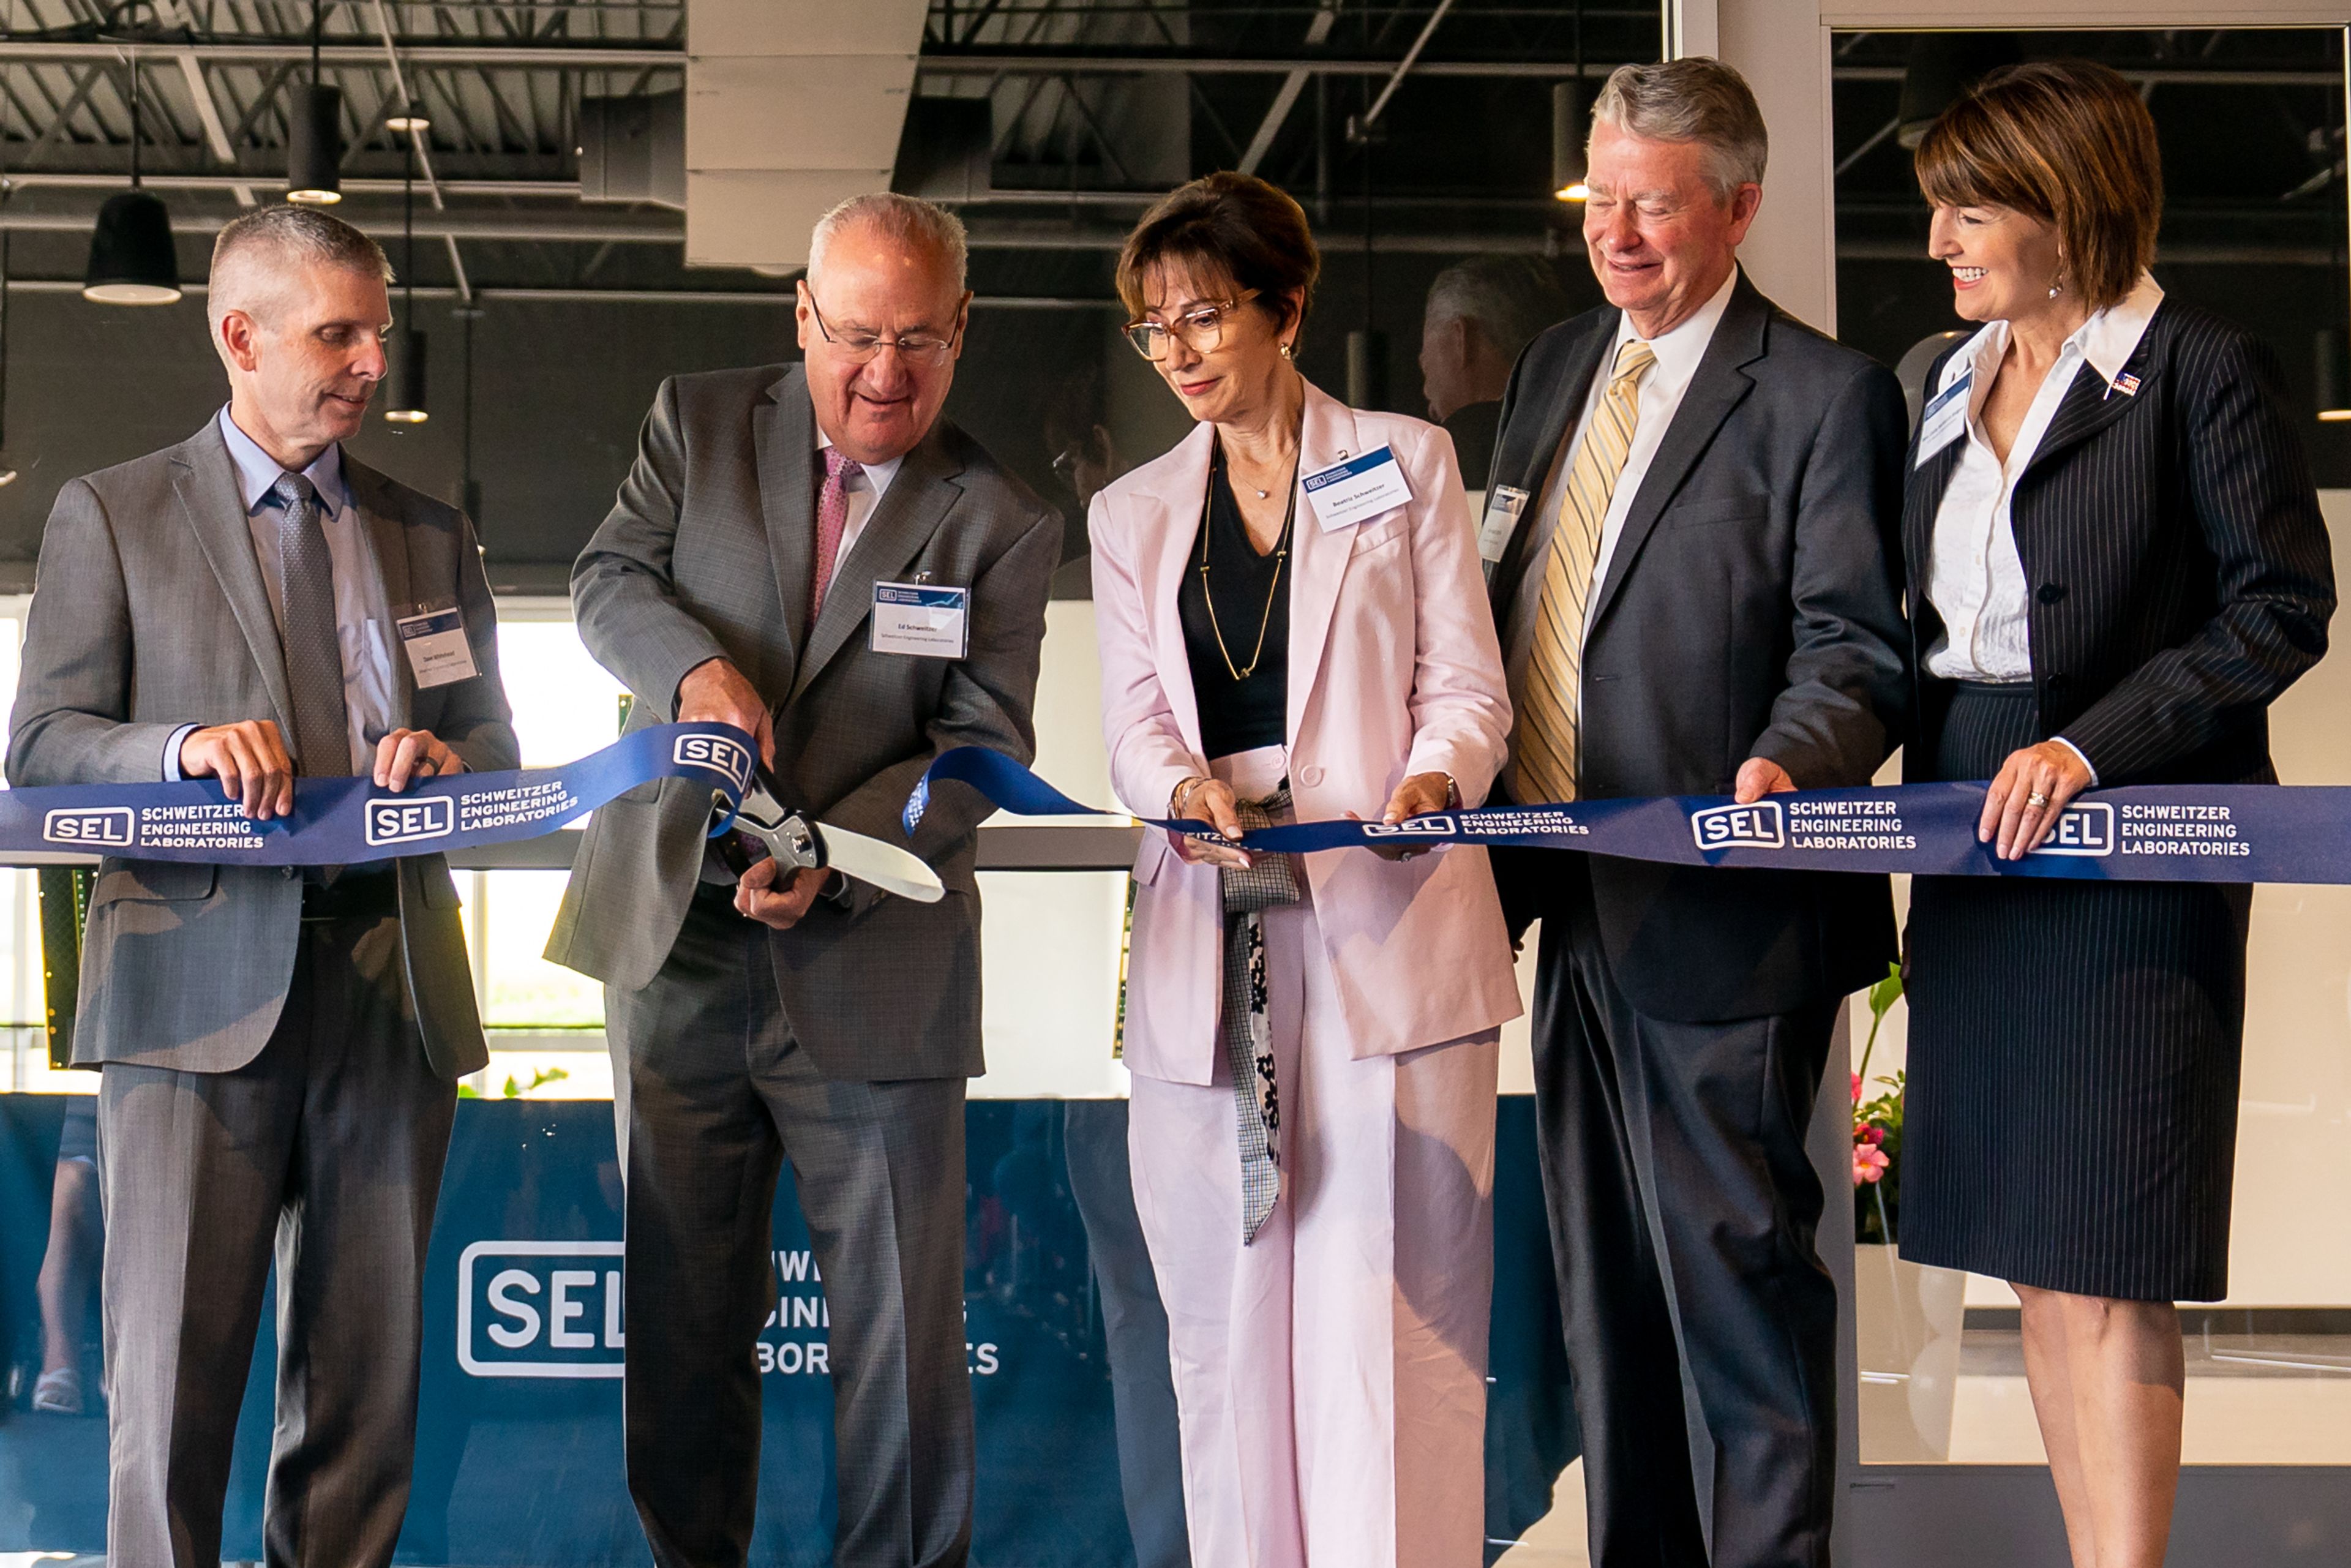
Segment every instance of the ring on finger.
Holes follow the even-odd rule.
[[[2026,803],[2028,808],[2037,810],[2046,808],[2050,802],[2049,798],[2045,793],[2035,790],[2028,795]]]

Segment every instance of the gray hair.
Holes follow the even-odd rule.
[[[1493,254],[1472,256],[1440,271],[1428,288],[1425,315],[1430,323],[1458,319],[1476,323],[1503,360],[1512,362],[1529,340],[1567,314],[1567,298],[1549,261],[1534,256]]]
[[[956,215],[931,203],[893,192],[878,192],[858,195],[838,204],[819,219],[812,231],[807,276],[813,287],[833,238],[846,229],[862,225],[902,244],[925,246],[946,264],[953,274],[958,294],[966,288],[967,253],[965,225]]]
[[[259,208],[234,219],[220,229],[213,251],[207,297],[207,316],[217,345],[219,324],[233,308],[262,319],[282,288],[287,273],[302,266],[327,265],[380,276],[388,285],[395,277],[384,251],[374,240],[350,223],[313,207],[285,204]]]
[[[1768,134],[1760,109],[1745,78],[1735,68],[1711,57],[1689,57],[1660,63],[1621,66],[1609,76],[1593,107],[1593,122],[1607,122],[1625,133],[1649,140],[1701,142],[1707,151],[1707,179],[1719,199],[1727,203],[1740,184],[1762,183],[1768,156]]]

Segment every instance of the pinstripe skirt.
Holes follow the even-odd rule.
[[[2206,883],[2114,883],[1920,876],[1913,883],[1907,937],[1909,1037],[1898,1243],[1905,1258],[2062,1292],[2137,1301],[2217,1300],[2225,1295],[2252,888]],[[1938,771],[1944,779],[1987,779],[2011,751],[2041,739],[2032,686],[1959,685],[1941,730]]]

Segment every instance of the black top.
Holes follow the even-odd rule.
[[[1177,598],[1196,696],[1204,753],[1211,759],[1286,741],[1287,663],[1292,569],[1285,538],[1274,550],[1260,556],[1249,538],[1217,448],[1213,458],[1203,519]],[[1204,548],[1207,570],[1204,585],[1202,568]]]

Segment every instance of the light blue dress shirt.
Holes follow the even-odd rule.
[[[354,771],[371,770],[375,747],[369,737],[387,732],[396,723],[398,689],[394,627],[381,572],[345,481],[339,444],[329,444],[303,473],[319,495],[322,527],[329,549]],[[278,537],[284,505],[274,487],[286,470],[238,426],[225,405],[216,420],[235,471],[260,571],[281,640],[284,633],[284,586]],[[190,723],[167,739],[162,776],[177,780],[181,744],[199,725]]]

